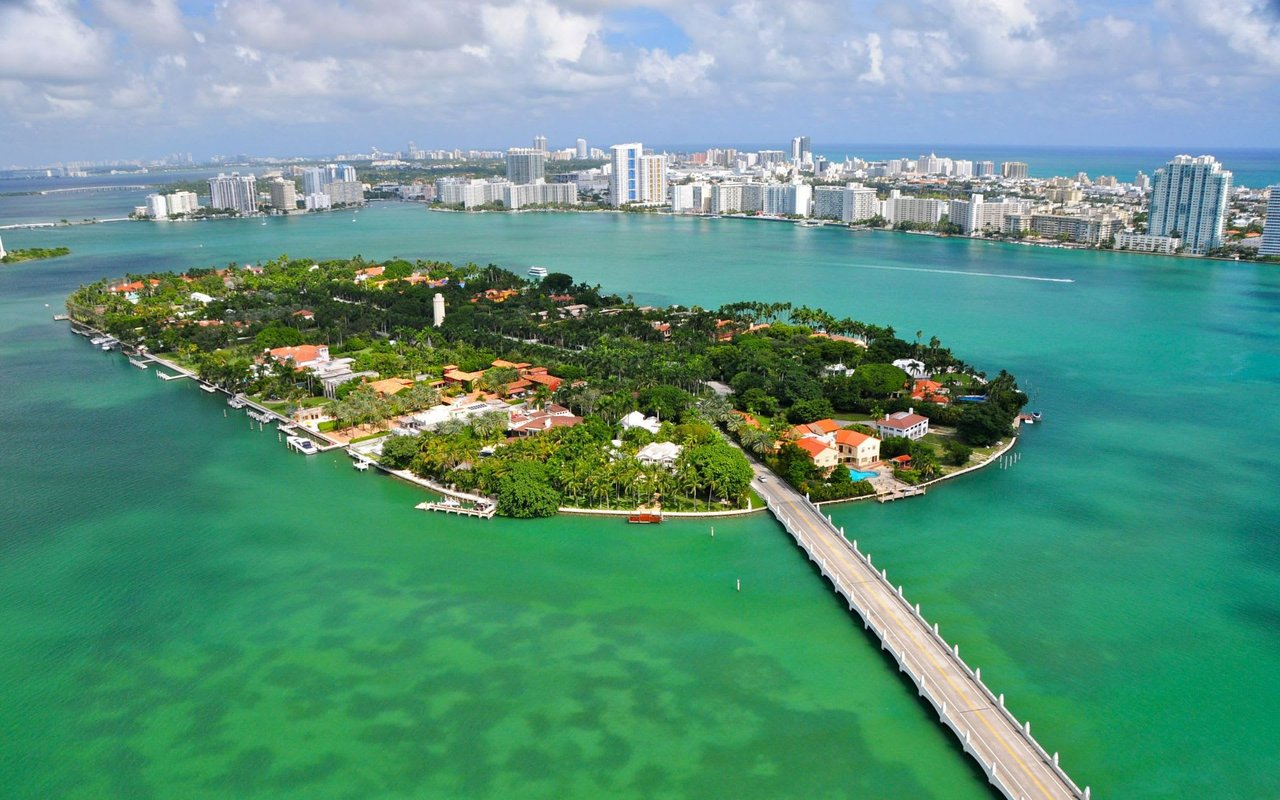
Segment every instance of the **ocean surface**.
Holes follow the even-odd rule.
[[[770,517],[716,522],[671,522],[655,528],[584,519],[485,522],[419,513],[417,488],[354,470],[343,455],[298,456],[217,398],[97,351],[49,318],[71,288],[102,276],[296,256],[426,257],[551,268],[649,303],[717,304],[734,299],[790,300],[942,340],[979,368],[1013,370],[1045,422],[1026,431],[1016,466],[983,471],[901,504],[837,506],[834,515],[1014,710],[1094,798],[1280,797],[1280,494],[1280,431],[1268,417],[1280,382],[1280,270],[1254,265],[1084,252],[761,222],[605,214],[445,214],[388,202],[355,214],[162,225],[123,223],[5,233],[6,247],[69,245],[73,256],[0,269],[0,717],[0,783],[7,798],[455,798],[991,798],[989,785]]]

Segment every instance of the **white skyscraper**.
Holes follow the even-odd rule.
[[[167,218],[168,212],[166,199],[163,194],[154,193],[146,196],[146,200],[147,216],[153,219],[163,219]]]
[[[545,153],[547,150],[547,137],[543,135],[534,136],[534,149]]]
[[[1221,245],[1233,173],[1222,169],[1220,164],[1211,156],[1192,157],[1188,155],[1178,155],[1154,173],[1148,224],[1148,234],[1169,237],[1174,230],[1180,233],[1185,251],[1202,254]]]
[[[667,194],[668,184],[666,170],[666,157],[659,155],[645,155],[640,160],[639,182],[641,194],[641,202],[661,205],[667,203]]]
[[[1259,251],[1259,255],[1274,256],[1280,256],[1280,183],[1270,187],[1264,230]]]
[[[642,194],[640,173],[643,154],[643,145],[637,142],[610,146],[611,160],[610,190],[611,204],[616,208],[629,203],[642,202]]]
[[[792,139],[791,146],[791,159],[794,164],[812,163],[811,141],[809,136],[797,136]]]
[[[437,292],[433,298],[433,326],[439,328],[443,323],[446,316],[446,308],[445,299],[442,293]]]
[[[583,138],[578,138],[576,141],[576,158],[580,160],[584,160],[588,158],[589,154],[587,141]]]
[[[257,212],[257,202],[256,179],[254,175],[242,176],[235,172],[228,176],[220,173],[216,178],[212,178],[208,181],[211,198],[210,207],[214,209],[231,209],[243,214],[251,214]]]

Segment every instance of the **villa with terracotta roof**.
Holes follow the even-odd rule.
[[[859,467],[870,466],[880,459],[880,439],[848,429],[841,429],[835,432],[834,440],[842,463]]]
[[[385,271],[385,266],[376,266],[372,267],[366,268],[357,271],[353,280],[358,283],[365,282],[371,278],[381,276]]]
[[[271,358],[280,363],[292,361],[297,369],[314,369],[330,361],[328,345],[299,345],[299,346],[275,348],[267,351]]]
[[[915,413],[913,408],[905,412],[897,412],[875,422],[876,429],[882,437],[903,437],[914,440],[918,440],[924,437],[929,431],[929,419]]]
[[[838,449],[820,438],[814,437],[806,437],[794,441],[795,445],[806,452],[815,466],[828,471],[839,465],[840,461],[840,455]]]
[[[396,378],[388,378],[370,382],[369,385],[378,396],[383,397],[388,397],[393,396],[413,386],[414,382],[406,379]]]
[[[943,405],[950,404],[949,390],[936,381],[925,379],[914,380],[911,393],[912,399]]]
[[[526,436],[543,432],[552,428],[567,427],[574,427],[582,422],[583,418],[572,414],[571,410],[556,404],[548,404],[545,408],[538,410],[529,410],[513,413],[509,416],[508,432],[514,436]]]
[[[484,375],[483,371],[468,372],[460,370],[456,365],[447,365],[444,367],[443,378],[447,385],[461,385],[468,388],[476,381]]]

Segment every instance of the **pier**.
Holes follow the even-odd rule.
[[[445,502],[421,502],[414,507],[421,510],[440,512],[489,519],[493,518],[496,513],[496,505],[466,507],[456,502],[452,504]]]
[[[869,555],[865,555],[817,507],[763,467],[754,465],[757,477],[770,476],[771,481],[753,481],[753,488],[765,498],[769,509],[842,598],[895,661],[900,671],[910,678],[921,697],[928,702],[997,789],[1010,800],[1089,800],[1090,789],[1080,789],[1060,766],[1058,753],[1049,754],[1032,736],[1030,722],[1021,722],[1006,708],[1004,694],[996,695],[982,681],[981,670],[972,668],[960,658],[958,645],[950,645],[905,596],[903,587],[891,584],[884,568],[876,570]]]

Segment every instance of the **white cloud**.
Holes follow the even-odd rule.
[[[57,0],[30,0],[30,2],[11,2],[0,4],[0,77],[41,82],[75,82],[98,79],[105,72],[109,59],[107,36],[92,29],[77,17],[74,4]]]

